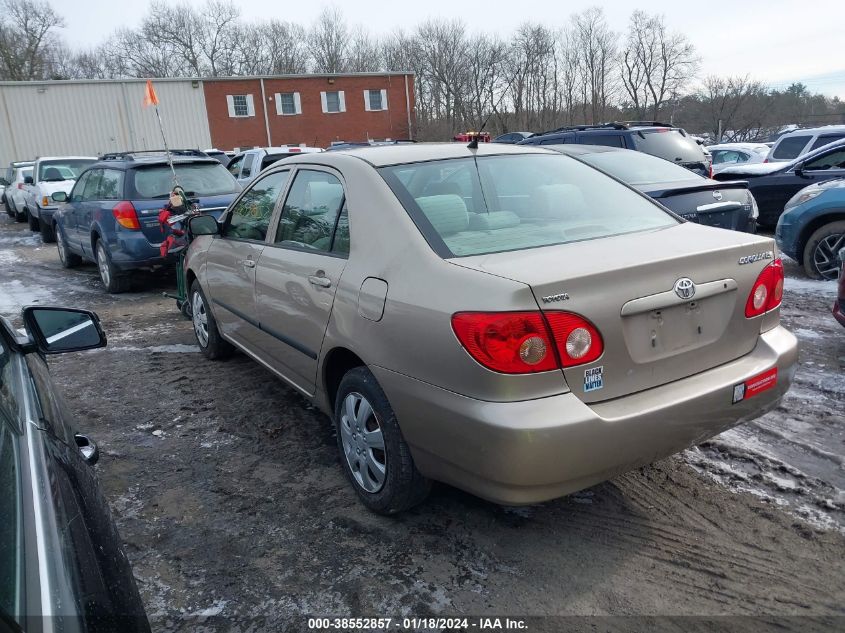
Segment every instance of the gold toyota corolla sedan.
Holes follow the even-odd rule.
[[[261,173],[221,217],[199,216],[189,222],[194,238],[186,259],[193,323],[199,345],[208,358],[224,358],[237,347],[313,401],[335,420],[341,464],[363,504],[379,513],[395,513],[422,501],[434,479],[502,504],[529,504],[565,495],[676,452],[774,408],[789,387],[797,362],[796,338],[779,324],[784,272],[773,239],[688,223],[624,184],[574,158],[538,148],[502,145],[424,144],[377,147],[306,155],[286,160]]]

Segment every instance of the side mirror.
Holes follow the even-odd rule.
[[[52,200],[56,202],[64,202],[68,201],[68,195],[66,192],[58,191],[51,195]]]
[[[804,163],[798,163],[794,168],[794,174],[799,177],[803,177],[804,175]]]
[[[78,433],[74,435],[75,441],[84,461],[91,466],[95,465],[99,459],[99,450],[97,445],[86,436]]]
[[[0,185],[6,187],[4,186],[8,186],[10,184],[9,181],[4,178],[0,178]]]
[[[24,184],[30,184],[30,185],[34,183],[33,177],[31,176],[25,176],[24,179]]]
[[[211,235],[218,235],[220,232],[220,226],[216,219],[209,215],[198,215],[191,218],[188,222],[188,229],[192,236]]]
[[[93,312],[83,310],[52,307],[40,307],[30,306],[23,309],[23,321],[26,330],[33,339],[38,350],[45,354],[54,354],[87,350],[105,347],[107,343],[106,337],[100,325],[98,316]]]

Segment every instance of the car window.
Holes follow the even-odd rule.
[[[484,254],[559,244],[675,225],[679,222],[657,205],[590,166],[563,155],[516,155],[444,160],[381,168],[380,172],[434,250],[444,257]],[[471,207],[460,196],[448,193],[430,195],[427,191],[432,181],[442,180],[444,167],[465,170],[475,183]],[[405,186],[395,174],[396,169],[416,171]]]
[[[89,166],[97,161],[94,159],[64,159],[60,160],[52,160],[40,162],[38,168],[38,181],[59,181],[76,178]]]
[[[241,166],[243,162],[244,156],[243,155],[232,158],[227,167],[228,171],[236,178],[239,177],[240,173]]]
[[[247,177],[251,176],[252,172],[252,166],[255,158],[255,154],[249,153],[244,156],[243,163],[241,171],[241,177]]]
[[[123,199],[123,192],[124,172],[112,169],[104,169],[102,172],[97,189],[96,199],[101,200],[118,200]]]
[[[580,155],[578,158],[610,174],[631,185],[642,185],[658,183],[687,182],[697,180],[701,177],[683,167],[660,158],[642,152],[626,151],[602,151],[593,153]]]
[[[815,158],[806,162],[802,168],[809,171],[816,170],[845,169],[845,149],[840,149]]]
[[[227,219],[224,229],[224,236],[229,238],[253,240],[263,242],[266,238],[270,220],[276,205],[287,183],[290,173],[289,169],[284,171],[275,172],[257,180],[241,197],[231,210]]]
[[[343,186],[337,177],[330,173],[312,170],[299,170],[292,184],[284,205],[275,239],[276,243],[283,246],[303,247],[324,252],[331,252],[336,225],[345,203]]]
[[[88,172],[88,176],[85,187],[82,191],[82,201],[88,201],[97,200],[97,196],[99,189],[99,185],[103,170],[101,169],[95,169]]]
[[[659,129],[655,130],[644,130],[636,132],[632,136],[637,150],[674,162],[702,162],[705,158],[703,150],[695,140],[683,135],[678,130],[666,129]]]
[[[178,163],[174,165],[177,180],[189,196],[211,196],[237,193],[241,188],[230,173],[217,161],[192,163]],[[167,199],[173,187],[173,177],[170,167],[166,164],[156,164],[148,167],[139,167],[131,171],[127,193],[130,199]]]
[[[273,154],[269,154],[264,157],[261,162],[261,168],[262,170],[275,163],[294,154],[290,153],[275,153]]]
[[[68,446],[75,448],[74,430],[71,425],[70,409],[60,391],[54,388],[48,369],[44,361],[37,354],[30,354],[23,357],[29,370],[36,392],[39,411],[39,417],[44,424],[50,428],[54,435]]]
[[[32,167],[27,169],[25,169],[21,170],[20,175],[20,181],[22,182],[28,177],[32,177],[33,171]]]
[[[809,141],[811,137],[807,135],[784,137],[776,144],[772,152],[772,158],[777,159],[792,159],[798,157]]]
[[[625,146],[622,135],[614,134],[581,134],[579,140],[583,144],[606,146],[624,148]]]
[[[815,140],[809,150],[813,150],[823,146],[841,139],[845,138],[845,134],[830,134],[826,135],[821,135]]]
[[[91,173],[90,171],[85,171],[75,183],[71,191],[71,195],[69,196],[69,200],[77,201],[81,201],[83,198],[83,193],[89,177]]]

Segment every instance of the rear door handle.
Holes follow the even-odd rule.
[[[248,259],[244,260],[242,260],[239,262],[243,267],[248,268],[254,268],[255,264],[254,260]]]
[[[330,287],[332,282],[329,278],[322,276],[312,276],[314,275],[308,277],[308,281],[313,285],[326,288]]]

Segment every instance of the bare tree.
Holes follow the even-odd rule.
[[[741,141],[756,138],[766,126],[766,114],[769,105],[767,92],[762,84],[747,77],[735,77],[723,78],[708,76],[704,81],[699,96],[700,101],[705,107],[709,129],[716,141]]]
[[[312,27],[309,36],[310,43],[314,60],[314,71],[320,73],[336,73],[345,71],[349,53],[350,41],[349,30],[342,12],[334,7],[325,7]]]
[[[350,72],[378,72],[381,68],[381,53],[379,44],[368,32],[364,27],[358,26],[352,32],[348,49],[348,56],[346,64],[346,70]]]
[[[631,15],[626,45],[620,54],[620,75],[626,94],[630,99],[637,118],[644,118],[649,115],[656,121],[661,108],[671,96],[680,92],[697,70],[698,60],[693,46],[683,34],[671,32],[667,29],[663,16],[651,16],[640,10],[636,10]]]
[[[615,36],[607,24],[603,10],[597,7],[592,7],[574,16],[573,25],[573,33],[578,52],[581,76],[581,97],[585,122],[597,123],[604,120],[613,90],[613,63],[615,52]]]
[[[57,56],[59,41],[56,31],[65,25],[64,19],[54,11],[47,1],[39,0],[3,0],[0,4],[0,15],[3,19],[0,23],[0,78],[17,81],[50,78]]]

